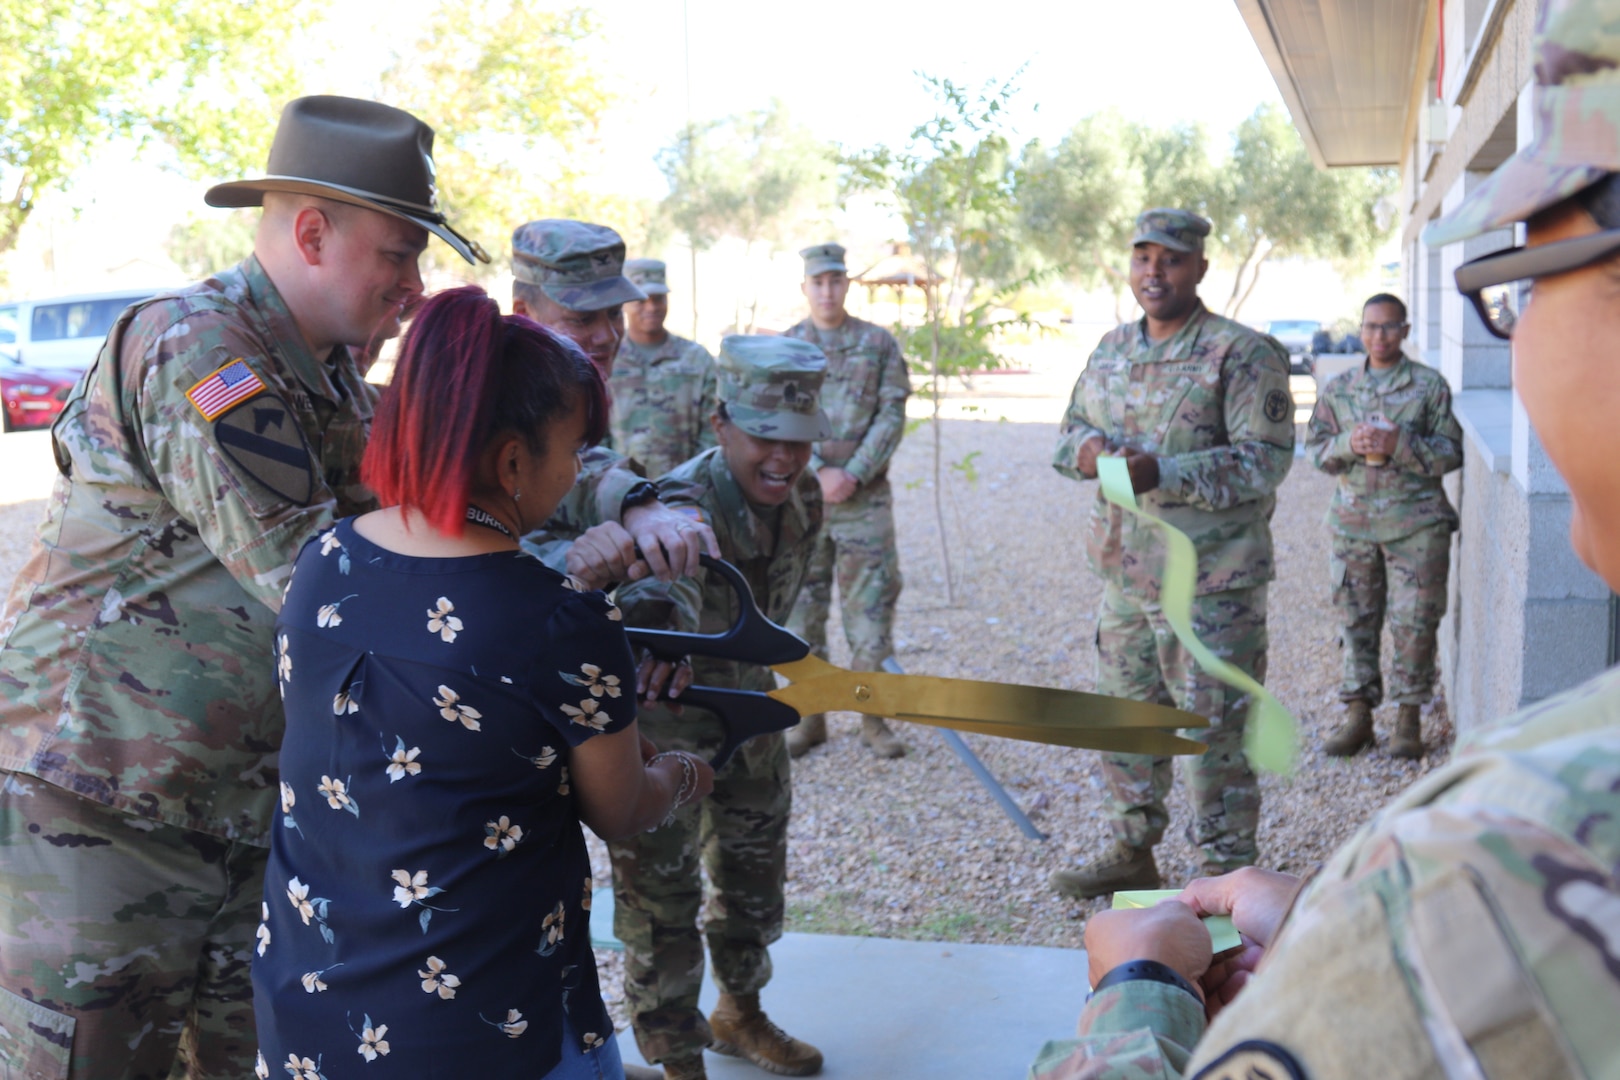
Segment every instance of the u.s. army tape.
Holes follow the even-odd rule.
[[[1143,511],[1137,502],[1124,457],[1100,456],[1096,461],[1104,498],[1159,529],[1166,542],[1165,570],[1160,589],[1160,607],[1177,638],[1206,672],[1228,685],[1249,694],[1251,701],[1245,736],[1245,751],[1251,766],[1276,773],[1292,774],[1298,747],[1298,730],[1294,718],[1257,680],[1216,655],[1198,639],[1191,624],[1197,574],[1197,555],[1190,539],[1178,529],[1154,515]]]

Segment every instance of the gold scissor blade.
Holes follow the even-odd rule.
[[[895,719],[950,729],[1051,745],[1069,746],[1113,753],[1134,753],[1161,756],[1203,754],[1207,748],[1204,743],[1182,737],[1169,730],[1141,728],[1110,730],[1070,727],[1049,723],[1039,724],[987,723],[958,719],[902,714]]]
[[[1002,725],[1024,725],[1082,731],[1152,728],[1168,729],[1208,727],[1204,717],[1157,704],[1078,691],[971,680],[880,672],[851,672],[819,660],[811,665],[807,659],[776,666],[775,671],[791,679],[797,671],[801,680],[769,693],[805,715],[835,710],[848,710],[895,718],[911,716]]]

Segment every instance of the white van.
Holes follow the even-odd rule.
[[[106,335],[119,315],[130,305],[150,298],[163,290],[150,288],[0,303],[0,353],[15,362],[33,368],[83,371],[92,363]]]

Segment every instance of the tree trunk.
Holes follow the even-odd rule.
[[[1269,245],[1254,263],[1249,284],[1228,315],[1228,317],[1236,319],[1239,312],[1251,295],[1257,283],[1263,263],[1276,248]]]
[[[1249,250],[1239,265],[1234,280],[1232,291],[1223,308],[1223,314],[1230,318],[1235,304],[1239,302],[1239,297],[1244,275],[1255,256],[1262,242],[1262,237],[1256,236]]]
[[[953,570],[946,528],[942,466],[941,375],[939,330],[943,313],[940,309],[937,287],[928,290],[931,334],[931,373],[933,456],[933,501],[942,557],[947,606],[954,606]],[[925,263],[930,280],[934,277],[932,261]]]

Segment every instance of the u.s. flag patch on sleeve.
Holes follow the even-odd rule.
[[[192,387],[186,395],[205,420],[210,422],[234,405],[265,389],[264,384],[242,359],[238,358],[222,366]]]

